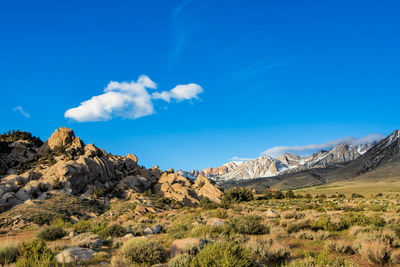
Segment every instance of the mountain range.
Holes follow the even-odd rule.
[[[222,183],[236,181],[265,177],[270,177],[312,169],[323,168],[335,166],[354,160],[365,153],[377,143],[352,144],[342,143],[334,147],[327,151],[323,150],[308,156],[301,156],[289,153],[283,154],[276,158],[271,157],[267,155],[263,155],[258,158],[246,161],[231,161],[219,167],[215,168],[210,167],[201,171],[194,170],[190,172],[181,171],[182,175],[194,180],[200,174],[213,180],[218,183]]]

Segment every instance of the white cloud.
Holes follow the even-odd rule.
[[[255,159],[256,158],[247,158],[234,156],[234,157],[231,158],[230,161],[247,161]]]
[[[267,155],[272,157],[276,157],[281,155],[285,153],[296,153],[312,152],[310,153],[316,152],[320,150],[333,148],[332,147],[342,143],[357,145],[376,142],[382,140],[385,136],[378,134],[371,134],[360,138],[348,137],[334,140],[321,144],[312,144],[301,146],[278,146],[274,147],[262,152],[263,155]]]
[[[202,93],[203,91],[202,87],[197,84],[191,83],[184,85],[178,85],[171,90],[169,91],[164,91],[160,93],[158,92],[153,93],[152,96],[155,99],[161,99],[167,102],[171,102],[171,99],[175,99],[179,101],[194,99],[198,99],[198,94]]]
[[[18,107],[13,108],[13,111],[19,111],[24,117],[29,118],[30,118],[30,114],[24,110],[21,106],[16,106]]]
[[[150,115],[155,113],[151,95],[147,89],[157,89],[157,84],[145,75],[141,75],[137,81],[125,82],[119,82],[111,81],[104,90],[104,94],[94,96],[90,99],[83,102],[77,107],[69,109],[64,114],[65,118],[69,118],[79,122],[96,121],[104,121],[112,119],[114,117],[121,117],[131,119],[135,119],[141,117]],[[196,84],[190,84],[186,85],[179,85],[170,91],[164,91],[159,94],[165,96],[159,98],[169,102],[172,97],[178,100],[187,100],[193,98],[197,98],[196,90],[192,88],[200,87],[202,93],[202,88]]]

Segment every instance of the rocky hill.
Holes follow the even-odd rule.
[[[70,129],[62,127],[53,133],[45,143],[25,132],[9,133],[1,136],[0,167],[1,174],[0,181],[0,210],[7,210],[18,205],[34,199],[45,200],[58,192],[86,199],[101,196],[105,201],[116,197],[126,199],[136,193],[146,192],[170,199],[186,205],[196,206],[202,198],[206,197],[218,202],[223,194],[221,190],[206,178],[200,175],[195,183],[172,170],[164,172],[157,167],[146,169],[139,166],[137,157],[132,154],[121,156],[112,155],[92,144],[86,144]]]

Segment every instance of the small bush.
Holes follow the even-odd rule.
[[[104,223],[96,223],[89,220],[82,220],[73,225],[74,231],[75,231],[78,233],[91,232],[97,234],[101,233],[106,227],[106,224]]]
[[[301,230],[308,229],[310,229],[311,228],[309,220],[305,220],[301,221],[292,223],[287,226],[286,230],[289,234],[297,232]]]
[[[265,240],[258,240],[252,241],[247,244],[248,249],[253,252],[260,262],[267,263],[265,264],[281,261],[287,259],[290,255],[290,250],[288,246],[276,240],[272,239]]]
[[[391,260],[391,252],[390,248],[387,244],[382,241],[373,241],[369,242],[366,242],[362,243],[359,252],[362,257],[372,263],[375,264],[383,265],[389,263]]]
[[[63,229],[55,227],[50,227],[43,229],[38,235],[37,237],[44,240],[49,241],[51,241],[62,238],[63,237],[67,234]]]
[[[192,256],[188,254],[179,254],[173,258],[169,261],[167,266],[170,267],[185,267],[189,266],[189,264],[192,258]]]
[[[18,252],[18,247],[13,245],[2,245],[4,246],[0,247],[0,264],[2,265],[6,265],[11,263],[14,262],[17,256]]]
[[[250,190],[243,188],[235,188],[225,193],[223,197],[222,202],[227,203],[237,203],[250,201],[254,200],[254,198],[253,194]]]
[[[310,223],[311,229],[316,230],[335,231],[340,230],[340,226],[332,222],[330,217],[326,215],[321,215],[317,220],[313,221]]]
[[[337,241],[328,241],[327,243],[327,247],[329,250],[329,251],[338,253],[343,254],[354,254],[354,250],[353,250],[351,245],[350,242],[349,242],[345,240],[339,240]]]
[[[100,235],[103,239],[107,239],[109,237],[114,237],[112,238],[119,237],[123,237],[127,233],[125,228],[117,224],[114,224],[110,226],[101,231]]]
[[[199,205],[204,209],[215,209],[219,207],[218,203],[212,201],[207,197],[205,197],[201,199]]]
[[[269,233],[269,228],[261,223],[262,219],[261,217],[257,216],[248,215],[246,216],[234,217],[226,224],[222,226],[223,232],[231,234],[231,233],[248,234],[265,234]]]
[[[295,238],[297,239],[301,239],[312,240],[314,239],[314,232],[310,230],[304,230],[300,231],[295,234]]]
[[[22,243],[19,248],[19,256],[15,265],[19,267],[34,266],[44,266],[48,267],[53,266],[58,266],[58,265],[51,250],[49,249],[44,241],[40,239],[35,239],[28,243]]]
[[[64,229],[72,227],[72,223],[64,216],[57,216],[51,221],[50,225],[53,227],[56,227]]]
[[[119,251],[121,256],[127,260],[132,264],[152,265],[161,263],[165,262],[168,256],[161,244],[152,240],[139,238],[135,238],[128,241],[123,245]]]
[[[364,196],[360,194],[356,193],[352,193],[351,198],[364,198]]]
[[[33,218],[33,222],[41,226],[41,225],[48,224],[49,224],[52,219],[52,216],[50,214],[40,213],[36,215]]]
[[[191,259],[190,266],[193,267],[206,267],[210,266],[219,267],[234,267],[239,266],[243,267],[252,266],[254,262],[250,251],[244,248],[237,244],[230,242],[218,242],[206,245],[196,256]]]

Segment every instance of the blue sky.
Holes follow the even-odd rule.
[[[398,14],[400,3],[396,1],[228,1],[205,0],[178,1],[29,1],[4,0],[0,2],[0,71],[2,104],[0,108],[0,130],[19,129],[29,131],[46,140],[57,127],[64,126],[72,128],[86,143],[92,143],[114,154],[135,153],[147,168],[157,164],[162,168],[200,169],[225,163],[234,157],[254,158],[271,147],[317,144],[322,144],[349,136],[360,137],[370,134],[388,134],[400,126],[399,98],[400,80],[400,20]],[[96,98],[68,117],[66,111],[78,107],[84,102],[104,94],[102,103]],[[145,86],[138,81],[142,75],[150,80]],[[117,101],[109,101],[110,91]],[[92,113],[100,110],[102,116]]]

